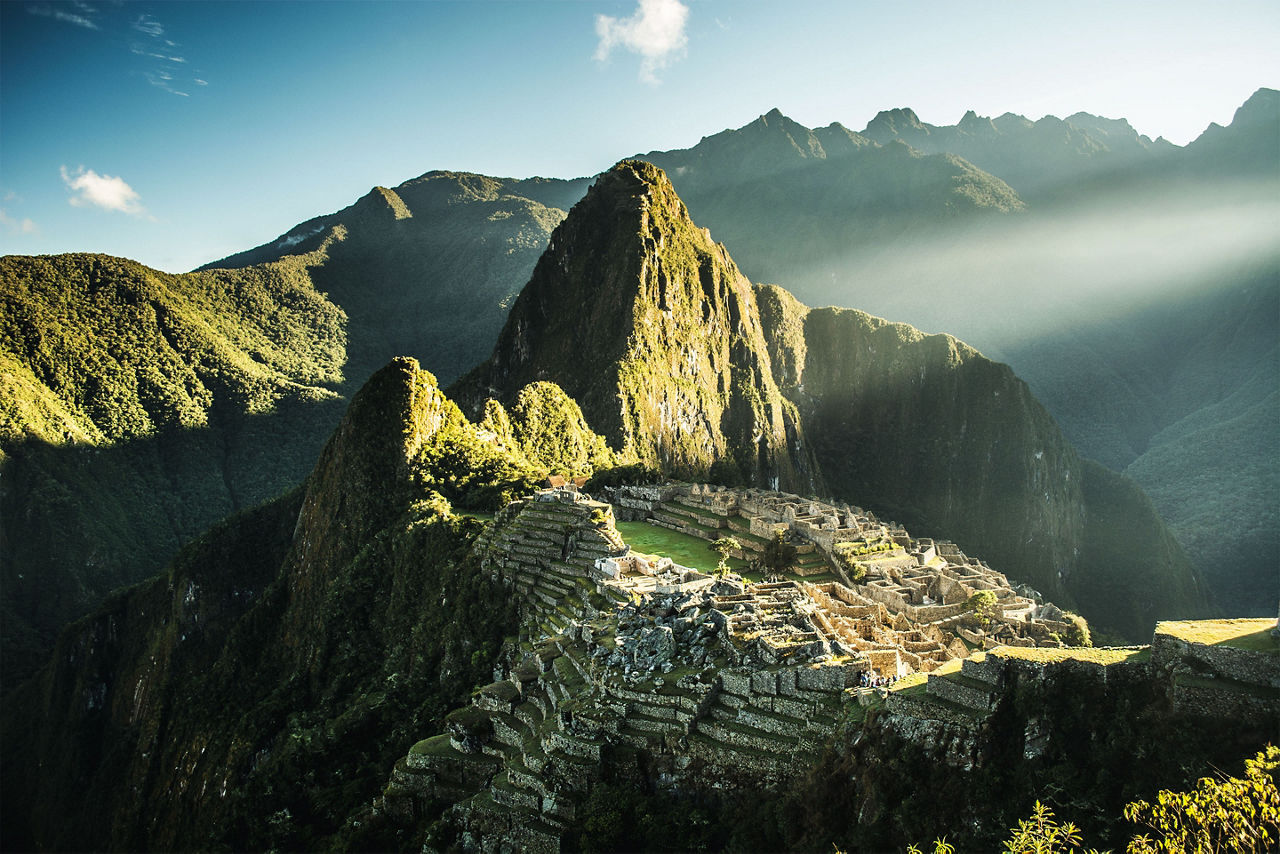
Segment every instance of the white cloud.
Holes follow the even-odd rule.
[[[0,209],[0,225],[12,232],[18,232],[24,234],[39,234],[39,229],[34,222],[29,218],[24,218],[19,221],[10,216],[4,209]]]
[[[154,37],[161,37],[164,33],[164,26],[149,15],[143,14],[132,25],[133,29],[141,33]]]
[[[604,15],[596,15],[596,34],[600,38],[594,58],[601,61],[606,60],[614,47],[618,46],[642,56],[640,78],[653,84],[657,82],[656,71],[666,66],[669,59],[682,53],[687,43],[685,29],[690,9],[678,0],[640,0],[636,12],[630,18],[616,18]]]
[[[28,13],[43,17],[48,17],[84,28],[94,30],[100,29],[97,23],[84,15],[75,14],[51,7],[46,4],[39,4],[27,7]],[[84,4],[76,3],[76,7],[91,14],[96,11]]]
[[[162,60],[177,63],[186,63],[187,61],[184,57],[155,52],[147,49],[143,45],[133,44],[130,49],[133,54]]]
[[[139,195],[122,178],[98,174],[92,170],[86,170],[81,165],[74,174],[70,174],[64,165],[60,169],[62,178],[67,187],[77,193],[69,199],[70,204],[77,207],[94,206],[131,214],[141,214],[146,211],[141,204]]]

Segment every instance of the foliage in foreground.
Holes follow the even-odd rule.
[[[1210,854],[1217,851],[1247,854],[1274,851],[1280,842],[1280,748],[1270,744],[1245,764],[1245,777],[1202,777],[1191,792],[1160,791],[1154,803],[1134,801],[1124,808],[1125,819],[1150,829],[1155,834],[1142,833],[1132,839],[1127,846],[1127,854]],[[1003,854],[1072,854],[1079,851],[1096,852],[1096,849],[1082,849],[1082,834],[1073,822],[1059,822],[1051,809],[1037,800],[1030,816],[1011,829],[1011,836],[1003,842]],[[943,838],[934,841],[934,854],[951,854],[956,850]],[[919,846],[909,846],[908,854],[923,854]]]
[[[1276,786],[1280,775],[1280,748],[1269,745],[1252,759],[1245,762],[1245,777],[1202,777],[1191,792],[1160,791],[1154,804],[1143,801],[1131,802],[1124,810],[1126,819],[1150,828],[1156,835],[1140,834],[1128,846],[1128,854],[1153,854],[1157,852],[1252,852],[1275,851],[1280,843],[1280,789]]]

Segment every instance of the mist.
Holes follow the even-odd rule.
[[[1225,186],[1221,183],[1146,194],[1136,203],[1130,194],[1105,203],[1061,205],[952,228],[920,229],[921,235],[905,231],[875,246],[853,244],[848,251],[790,271],[782,282],[810,305],[835,304],[859,309],[929,331],[950,333],[996,358],[1042,336],[1059,335],[1147,307],[1196,296],[1262,275],[1274,276],[1280,265],[1280,185],[1270,182]]]

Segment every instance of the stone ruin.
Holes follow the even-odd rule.
[[[553,851],[600,770],[604,751],[617,744],[645,750],[674,775],[695,774],[720,780],[747,779],[752,786],[772,786],[811,765],[851,705],[874,703],[886,690],[863,687],[865,673],[893,678],[933,670],[993,643],[993,630],[967,629],[966,597],[979,588],[996,590],[1000,625],[1020,625],[1012,639],[1033,646],[1039,604],[1015,593],[1005,579],[948,544],[913,539],[864,511],[775,493],[683,485],[613,489],[608,504],[568,488],[550,488],[502,509],[474,545],[484,569],[509,585],[524,611],[519,645],[470,706],[450,714],[448,732],[422,741],[396,766],[380,808],[410,819],[416,800],[446,800],[466,846],[483,850]],[[731,534],[743,544],[739,557],[756,557],[776,529],[806,538],[786,579],[756,584],[731,575],[721,579],[629,548],[614,526],[615,514],[691,532],[707,540]],[[829,555],[836,544],[854,539],[895,544],[867,557],[873,567],[862,584],[850,584]],[[977,695],[960,707],[941,680],[926,713],[955,715],[973,725],[992,703]]]
[[[901,643],[890,642],[881,630],[875,641],[900,647],[909,654],[896,669],[912,672],[948,659],[934,645],[957,652],[956,637],[972,647],[987,648],[999,644],[1029,646],[1060,645],[1075,629],[1064,613],[1028,588],[1015,589],[1004,575],[964,553],[952,542],[912,537],[900,525],[883,521],[862,508],[760,489],[734,489],[703,484],[670,483],[660,486],[616,487],[606,491],[620,518],[640,519],[710,541],[722,536],[734,536],[742,546],[730,554],[745,561],[760,562],[766,544],[781,530],[796,547],[797,557],[781,577],[816,584],[801,587],[828,617],[826,640],[872,641],[869,629],[855,630],[844,620],[847,607],[873,609],[879,625],[895,632],[904,618],[908,625]],[[986,589],[997,597],[989,625],[972,625],[970,597]],[[883,604],[884,614],[873,608]]]

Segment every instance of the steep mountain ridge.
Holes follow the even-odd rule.
[[[52,662],[5,703],[3,725],[4,848],[95,846],[127,850],[226,847],[238,849],[309,848],[340,830],[350,808],[375,796],[390,764],[419,731],[440,725],[443,712],[462,701],[473,684],[487,680],[503,638],[514,630],[514,602],[466,557],[481,525],[456,514],[434,485],[454,484],[449,465],[461,446],[491,463],[470,473],[498,488],[512,472],[530,474],[522,460],[493,445],[491,436],[471,425],[413,360],[397,359],[376,374],[357,394],[303,488],[224,522],[184,550],[164,574],[118,594],[64,633]]]
[[[391,357],[404,354],[421,358],[447,383],[480,361],[556,225],[585,188],[586,180],[500,179],[466,173],[431,172],[390,189],[378,186],[344,210],[302,223],[271,242],[201,267],[238,269],[306,252],[323,241],[331,242],[326,261],[309,269],[315,287],[344,309],[349,319],[347,375],[354,388]]]
[[[537,380],[552,379],[579,403],[587,419],[621,455],[683,477],[704,478],[716,465],[719,476],[810,491],[817,487],[792,410],[777,391],[767,359],[752,288],[725,251],[694,225],[670,183],[656,167],[641,161],[625,161],[603,175],[552,236],[550,245],[512,309],[490,360],[459,381],[450,392],[476,411],[487,396],[509,401],[516,390]]]
[[[624,161],[600,179],[558,228],[488,360],[449,390],[474,414],[488,397],[506,400],[531,381],[553,380],[580,403],[586,420],[620,452],[666,474],[704,476],[763,486],[794,482],[794,473],[813,472],[805,488],[887,512],[911,526],[989,555],[999,569],[1061,601],[1070,601],[1103,574],[1118,595],[1086,615],[1112,631],[1140,637],[1162,613],[1204,610],[1204,601],[1184,556],[1132,486],[1121,488],[1118,476],[1094,473],[1118,515],[1134,504],[1134,543],[1149,536],[1158,547],[1130,550],[1124,538],[1103,537],[1096,517],[1092,523],[1080,461],[1051,418],[1012,371],[948,336],[930,335],[853,310],[806,308],[780,287],[751,288],[721,245],[713,245],[688,216],[665,173],[643,162]],[[1121,556],[1132,565],[1122,574],[1113,567]]]

